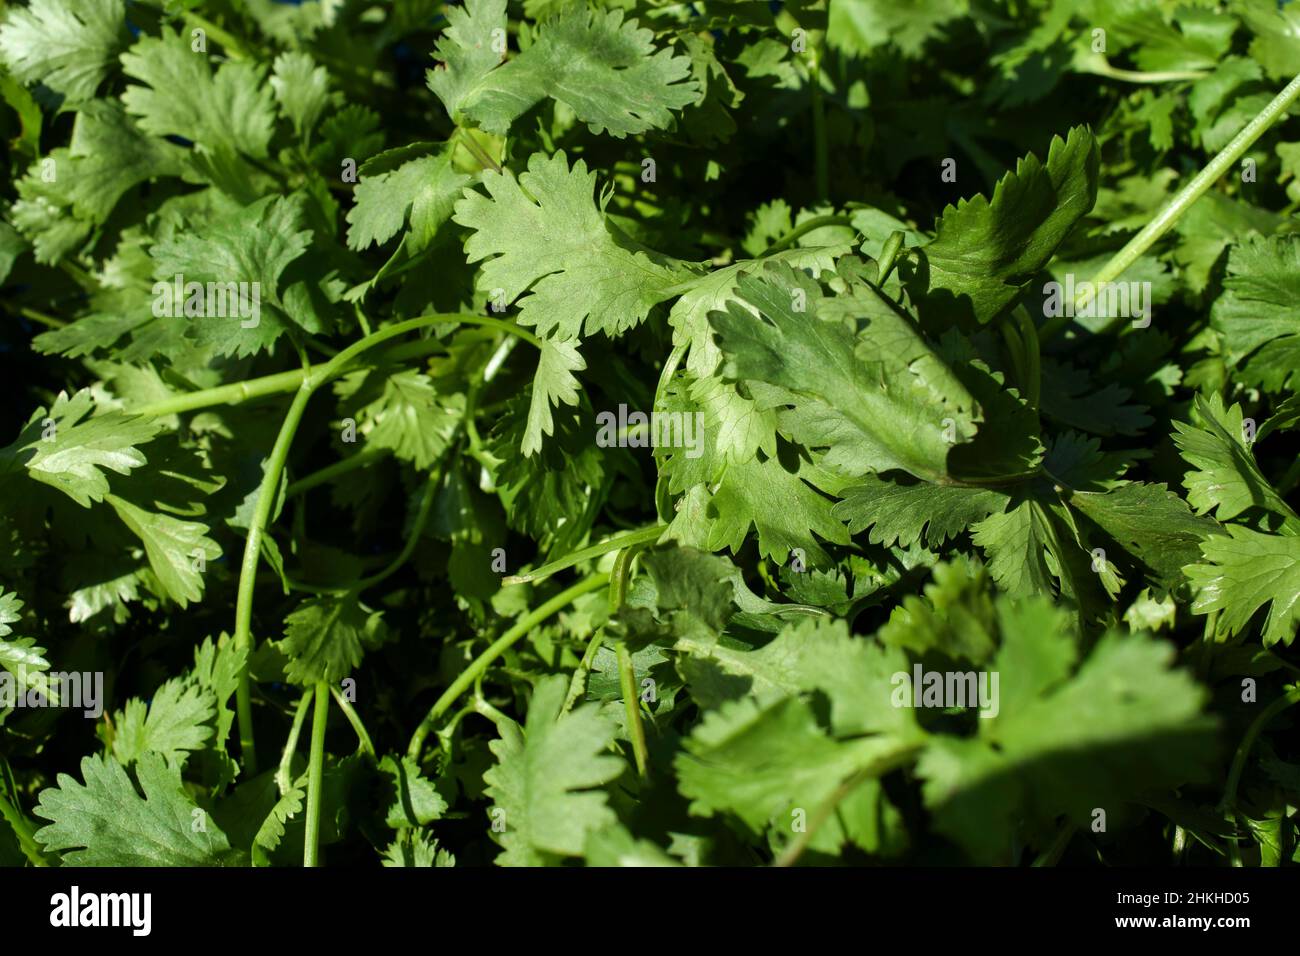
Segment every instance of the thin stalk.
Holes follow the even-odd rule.
[[[149,417],[170,415],[209,407],[234,404],[269,395],[290,392],[301,386],[307,374],[304,369],[296,369],[245,381],[187,393],[126,410],[133,415]],[[422,323],[421,327],[439,322],[453,322],[491,327],[518,336],[540,348],[542,343],[537,337],[512,323],[481,316],[452,314],[426,316],[407,321],[411,323]],[[444,349],[445,345],[438,339],[405,344],[383,352],[373,364],[382,364],[425,355]],[[398,335],[410,330],[408,323],[400,323],[365,337],[355,344],[366,343],[379,334],[406,326]],[[336,355],[322,369],[330,367],[340,356]],[[335,369],[331,378],[349,369]],[[388,335],[365,348],[392,337]],[[358,353],[354,352],[347,357],[350,362]]]
[[[252,650],[251,623],[254,589],[263,536],[275,502],[278,483],[285,466],[292,442],[313,391],[304,381],[289,408],[267,462],[245,543],[237,592],[234,646],[245,650],[245,662],[236,691],[236,705],[241,755],[246,771],[250,776],[255,774],[257,766],[251,707],[251,683],[247,662]]]
[[[1059,830],[1051,845],[1044,850],[1030,865],[1034,868],[1055,866],[1072,840],[1076,830],[1074,825],[1067,822]]]
[[[377,756],[372,740],[361,719],[352,705],[342,694],[338,688],[331,686],[330,691],[335,701],[346,717],[357,735],[361,751],[373,757]]]
[[[1079,67],[1080,72],[1138,84],[1159,84],[1175,82],[1192,81],[1208,76],[1208,72],[1191,70],[1183,71],[1135,71],[1113,66],[1105,57],[1098,55],[1097,61]]]
[[[351,362],[367,351],[391,339],[432,325],[451,322],[484,325],[511,332],[540,345],[540,340],[511,323],[489,318],[456,314],[432,314],[397,323],[376,331],[346,348],[323,365],[302,373],[301,382],[283,422],[264,472],[253,517],[246,540],[238,585],[234,642],[251,655],[251,622],[253,597],[262,540],[294,437],[308,403],[315,391],[343,373]],[[255,774],[257,765],[251,713],[251,684],[246,662],[236,690],[236,705],[241,751],[246,772]]]
[[[331,481],[340,476],[356,469],[365,467],[387,457],[391,453],[388,449],[370,446],[333,464],[324,467],[290,484],[286,490],[286,497],[295,497]]]
[[[597,573],[582,580],[557,594],[537,608],[523,616],[473,661],[455,680],[432,706],[412,737],[407,752],[412,759],[418,760],[426,737],[442,714],[446,712],[461,694],[471,686],[482,673],[515,643],[539,624],[581,596],[605,586],[610,577],[605,573]]]
[[[1098,271],[1089,285],[1083,285],[1076,299],[1076,312],[1088,305],[1100,283],[1113,281],[1138,260],[1246,151],[1269,127],[1281,117],[1300,94],[1300,75],[1298,75],[1268,104],[1191,180],[1169,201],[1163,209]],[[1072,319],[1063,312],[1049,320],[1040,332],[1040,340],[1046,342],[1060,332]],[[1126,319],[1121,316],[1111,320],[1098,334],[1106,334],[1118,328]]]
[[[624,707],[638,775],[644,780],[648,775],[648,748],[644,725],[640,711],[640,702],[632,657],[625,643],[618,643],[617,652],[620,686],[624,701]]]
[[[22,852],[34,866],[43,867],[48,866],[49,862],[35,838],[35,829],[18,807],[10,802],[2,790],[0,792],[0,815],[10,826],[17,838]]]
[[[883,287],[889,276],[897,263],[898,256],[904,250],[905,234],[900,230],[894,230],[882,245],[881,253],[878,263],[879,274],[877,284]]]
[[[403,548],[390,564],[375,574],[355,584],[351,589],[358,593],[373,587],[385,580],[401,568],[410,557],[417,545],[431,511],[431,506],[435,497],[438,481],[441,476],[440,472],[431,472],[426,483],[417,514]]]
[[[518,575],[507,576],[503,580],[503,585],[511,585],[538,582],[547,578],[558,572],[595,557],[634,545],[654,542],[666,529],[668,525],[657,525],[618,536],[569,554],[538,569]]]
[[[217,41],[232,59],[244,59],[250,57],[250,52],[243,42],[229,32],[196,13],[190,12],[183,12],[182,17],[189,25],[203,29],[208,37]]]
[[[817,199],[829,200],[828,149],[828,141],[825,116],[825,106],[820,74],[821,48],[821,41],[818,42],[811,71],[812,118],[814,149],[814,171]]]
[[[317,682],[314,693],[315,704],[312,722],[312,733],[310,754],[304,846],[304,867],[318,867],[320,821],[324,759],[325,732],[328,714],[329,697],[327,686],[324,682]]]
[[[1267,724],[1282,711],[1300,702],[1300,683],[1290,688],[1280,697],[1269,704],[1252,722],[1235,753],[1227,779],[1221,807],[1230,812],[1235,808],[1237,791],[1249,755],[1257,738]]]
[[[302,695],[297,706],[294,721],[282,752],[281,760],[275,776],[278,789],[282,796],[291,789],[293,782],[291,774],[292,758],[296,750],[298,740],[314,695],[312,691],[308,690]]]
[[[835,811],[839,804],[855,789],[868,779],[881,776],[909,762],[917,752],[925,746],[924,741],[918,741],[879,760],[873,761],[860,769],[841,783],[814,812],[807,821],[804,831],[797,836],[774,861],[773,867],[791,867],[798,861],[816,833]]]
[[[798,225],[767,248],[758,258],[763,258],[784,250],[792,245],[804,235],[814,230],[831,226],[852,226],[852,221],[850,217],[842,215],[825,215],[813,217]]]
[[[58,329],[66,327],[68,323],[64,320],[56,318],[38,310],[23,306],[14,306],[15,311],[23,317],[52,329]]]
[[[640,701],[631,654],[625,642],[618,642],[617,653],[619,677],[629,735],[639,776],[644,780],[648,774],[648,749],[645,730],[640,711]],[[611,573],[608,601],[608,614],[612,618],[625,604],[632,563],[636,554],[643,545],[631,545],[618,553]]]

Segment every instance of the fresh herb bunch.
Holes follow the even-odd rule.
[[[1300,546],[1294,430],[1300,422],[1300,121],[1300,3],[1145,0],[823,0],[792,2],[613,0],[321,0],[34,0],[0,5],[0,119],[10,180],[0,199],[6,425],[0,454],[0,863],[42,865],[1041,863],[1297,863],[1300,752],[1295,735]]]

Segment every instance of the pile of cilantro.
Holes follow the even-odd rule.
[[[1300,123],[1291,82],[1300,71],[1300,2],[1186,0],[463,0],[12,0],[0,4],[0,391],[0,865],[291,866],[1029,864],[1278,866],[1299,862],[1300,464]],[[1068,279],[1146,283],[1152,318],[1044,314],[1044,287]],[[192,303],[155,307],[178,275],[186,282],[259,284],[257,322]],[[939,701],[911,707],[914,678],[933,673],[998,674],[996,710]],[[700,421],[699,446],[651,444],[636,425],[600,443],[598,418],[620,409]],[[57,699],[66,674],[102,674],[102,715]]]

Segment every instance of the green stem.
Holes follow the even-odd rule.
[[[1051,845],[1044,850],[1034,861],[1031,866],[1036,868],[1055,866],[1073,838],[1076,828],[1073,824],[1066,822],[1058,832]]]
[[[648,749],[645,730],[640,711],[640,700],[631,653],[624,641],[617,644],[617,655],[620,683],[629,735],[639,776],[644,780],[648,774]],[[617,556],[611,573],[608,601],[608,613],[611,618],[624,606],[633,561],[636,554],[644,544],[634,544],[620,551]]]
[[[414,551],[428,519],[437,488],[438,480],[442,475],[438,472],[431,472],[426,483],[417,514],[401,552],[382,570],[352,586],[351,590],[359,593],[377,585],[398,571],[406,562]]]
[[[187,24],[203,29],[208,36],[218,42],[232,59],[243,59],[250,58],[251,54],[242,41],[229,32],[201,16],[195,13],[186,11],[181,14]]]
[[[333,697],[353,728],[358,737],[361,751],[368,754],[372,757],[377,757],[377,753],[374,747],[372,740],[361,719],[352,705],[342,694],[338,688],[331,686],[330,690]]]
[[[877,264],[879,272],[877,282],[882,288],[896,265],[900,253],[903,249],[905,241],[905,233],[900,230],[894,230],[886,239],[882,245],[881,254]]]
[[[325,733],[328,714],[329,695],[327,685],[323,682],[317,682],[314,693],[315,704],[312,722],[312,733],[310,755],[304,845],[304,867],[318,867],[320,820],[322,797]]]
[[[251,623],[253,596],[262,540],[293,439],[309,401],[315,391],[343,373],[352,361],[367,351],[391,339],[432,325],[451,322],[483,325],[510,332],[540,345],[540,340],[511,323],[489,318],[456,314],[432,314],[397,323],[374,332],[341,351],[324,365],[303,372],[299,387],[283,422],[265,469],[245,546],[238,585],[234,642],[251,656]],[[242,758],[247,772],[253,775],[257,766],[251,714],[251,685],[246,662],[236,691],[236,705]]]
[[[408,747],[408,756],[418,761],[426,737],[440,717],[475,680],[510,647],[540,623],[581,596],[604,586],[609,580],[609,574],[597,573],[584,579],[557,594],[537,608],[523,616],[473,661],[455,680],[432,706],[412,737]]]
[[[23,306],[15,306],[15,311],[21,316],[52,329],[58,329],[66,327],[68,323],[66,321],[56,318],[38,310]]]
[[[1095,59],[1077,66],[1077,71],[1133,83],[1146,84],[1157,84],[1196,80],[1211,75],[1204,71],[1136,71],[1115,67],[1109,63],[1105,56],[1098,54]]]
[[[666,530],[667,525],[657,525],[618,536],[569,554],[538,569],[518,575],[507,576],[503,580],[503,585],[510,585],[539,582],[558,572],[595,557],[634,545],[653,542]]]
[[[250,776],[255,774],[257,766],[251,707],[251,683],[247,661],[252,652],[251,621],[256,575],[264,533],[276,500],[276,491],[295,435],[313,391],[305,380],[292,401],[266,465],[245,544],[237,592],[234,646],[245,650],[245,662],[236,691],[236,706],[239,731],[241,757],[246,771]]]
[[[292,768],[292,758],[296,750],[298,740],[314,695],[309,689],[302,695],[297,706],[294,721],[282,752],[281,760],[275,778],[279,792],[283,797],[293,786]]]
[[[825,116],[825,107],[820,75],[821,41],[817,45],[811,70],[812,118],[814,147],[814,166],[816,193],[818,199],[825,201],[829,199],[828,144]]]
[[[1158,214],[1106,263],[1091,281],[1091,285],[1083,285],[1076,299],[1076,312],[1086,306],[1100,283],[1114,281],[1138,260],[1246,151],[1270,126],[1280,118],[1300,94],[1300,75],[1297,76],[1267,105],[1191,180],[1174,196]],[[1049,320],[1040,332],[1040,341],[1048,341],[1062,330],[1072,319],[1063,312]],[[1126,319],[1121,316],[1113,319],[1097,333],[1104,334],[1116,330]]]
[[[830,817],[842,801],[867,779],[883,776],[894,769],[908,763],[925,745],[925,741],[918,741],[872,762],[861,768],[842,782],[823,802],[806,822],[805,829],[786,848],[772,864],[776,867],[790,867],[796,863],[818,830]]]
[[[49,862],[35,838],[35,829],[16,805],[10,803],[4,792],[0,790],[0,815],[10,826],[17,838],[22,852],[34,866],[43,867],[48,866]]]
[[[763,258],[784,250],[792,245],[804,235],[817,229],[833,226],[852,226],[852,221],[850,217],[842,215],[824,215],[810,218],[797,226],[766,249],[758,258]]]
[[[235,404],[255,398],[293,391],[301,386],[307,373],[301,368],[245,381],[187,393],[127,410],[130,414],[149,417],[170,415],[214,406]],[[410,320],[409,323],[422,323],[418,328],[438,322],[456,322],[493,328],[518,336],[540,348],[542,343],[537,337],[512,323],[492,318],[470,315],[449,314],[426,316]],[[427,340],[399,346],[381,353],[374,364],[382,364],[425,355],[444,349],[444,344],[437,340]],[[366,349],[393,336],[371,342],[374,336],[409,324],[401,323],[365,337],[355,344],[370,343]],[[321,368],[329,368],[347,349]],[[333,378],[347,369],[336,369]],[[359,353],[348,354],[349,361]]]
[[[368,446],[360,451],[328,466],[322,468],[289,485],[286,490],[286,497],[295,497],[333,480],[339,476],[369,465],[388,457],[390,451],[384,448]]]
[[[1280,697],[1272,702],[1257,716],[1248,729],[1234,756],[1230,769],[1221,806],[1226,812],[1232,812],[1235,808],[1237,791],[1246,762],[1255,741],[1266,725],[1275,717],[1287,708],[1300,702],[1300,684],[1290,688]]]

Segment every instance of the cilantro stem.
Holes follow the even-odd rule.
[[[1280,118],[1300,94],[1300,75],[1298,75],[1268,104],[1122,248],[1095,274],[1090,284],[1084,284],[1076,298],[1076,312],[1087,305],[1094,296],[1098,285],[1115,280],[1139,259],[1246,151],[1270,126]],[[1046,322],[1040,332],[1040,341],[1046,342],[1061,332],[1072,319],[1063,312]],[[1127,319],[1120,315],[1110,320],[1097,334],[1107,334],[1119,328]]]
[[[28,820],[17,807],[9,801],[4,792],[0,790],[0,815],[9,825],[13,831],[24,854],[33,865],[40,867],[48,866],[49,862],[44,855],[35,837],[34,829]]]
[[[253,516],[245,543],[237,594],[234,645],[251,652],[251,623],[253,598],[262,539],[277,497],[277,491],[293,440],[310,398],[318,388],[342,374],[351,362],[366,351],[395,337],[439,323],[478,324],[513,332],[540,346],[540,340],[510,323],[495,319],[457,314],[432,314],[408,320],[380,329],[347,347],[323,365],[302,373],[299,387],[288,410],[265,468]],[[254,775],[257,766],[252,724],[251,689],[248,667],[246,662],[235,694],[241,752],[246,772]]]
[[[905,746],[890,754],[870,762],[848,777],[815,809],[803,831],[786,847],[773,863],[774,867],[792,867],[805,850],[818,830],[831,816],[840,803],[850,795],[856,788],[869,779],[882,777],[893,770],[906,764],[927,744],[922,740]]]
[[[414,760],[419,760],[425,739],[439,718],[478,677],[516,642],[540,623],[581,596],[605,586],[611,575],[602,572],[590,576],[562,591],[522,617],[468,665],[433,705],[412,736],[407,753]]]
[[[244,381],[182,394],[127,410],[129,414],[148,417],[165,416],[214,406],[236,404],[252,399],[293,391],[301,386],[308,373],[300,368]],[[525,340],[540,348],[542,343],[536,336],[512,323],[497,319],[467,314],[453,314],[419,317],[408,322],[421,323],[420,327],[438,322],[457,322],[469,325],[480,325],[507,332]],[[405,344],[382,353],[374,364],[383,364],[426,355],[444,348],[444,344],[436,339]],[[369,342],[375,336],[399,326],[390,326],[359,340],[358,344]],[[335,355],[329,364],[321,365],[320,369],[328,369],[339,356]],[[368,348],[393,336],[389,335],[366,346]],[[336,368],[330,377],[336,377],[344,370]],[[349,362],[359,353],[348,354]],[[411,329],[404,328],[400,334]]]
[[[307,804],[305,823],[304,852],[304,867],[318,867],[320,821],[322,794],[325,734],[328,712],[329,697],[327,683],[318,681],[314,690],[315,705],[312,720],[312,732],[308,778]]]
[[[1221,807],[1224,811],[1231,813],[1235,808],[1237,791],[1246,762],[1255,741],[1266,725],[1275,717],[1289,707],[1300,703],[1300,683],[1291,687],[1280,697],[1270,703],[1255,719],[1249,727],[1234,755],[1227,780]]]
[[[385,568],[352,586],[350,590],[359,593],[380,583],[398,571],[406,562],[414,551],[429,516],[441,473],[436,471],[429,474],[416,517],[402,549],[399,553]]]
[[[21,316],[51,329],[58,329],[66,327],[67,322],[56,318],[38,310],[23,306],[14,306],[14,310]]]
[[[234,646],[244,650],[246,655],[236,692],[236,706],[241,755],[245,770],[250,776],[256,773],[257,764],[252,722],[251,687],[247,659],[252,650],[251,627],[253,596],[262,539],[277,497],[276,492],[280,477],[285,467],[292,442],[313,391],[305,380],[291,403],[265,467],[252,520],[246,538],[237,592]]]
[[[387,457],[390,453],[388,449],[368,446],[362,450],[339,461],[324,467],[290,484],[286,490],[286,497],[294,497],[327,483],[341,475],[377,462]]]
[[[640,701],[632,656],[625,642],[620,641],[617,646],[617,653],[620,687],[623,698],[629,735],[639,776],[644,780],[648,774],[648,749],[644,726],[640,711]],[[628,546],[618,553],[611,573],[608,602],[608,611],[610,618],[624,606],[633,561],[638,551],[644,546],[645,542]]]
[[[579,563],[607,553],[637,544],[653,542],[667,529],[667,525],[657,525],[614,537],[572,553],[533,571],[505,577],[503,581],[503,585],[512,585],[538,582]]]
[[[1194,70],[1172,71],[1135,71],[1113,66],[1103,54],[1096,54],[1076,65],[1076,69],[1080,72],[1128,82],[1144,84],[1157,84],[1196,80],[1210,75],[1207,71]]]
[[[334,699],[357,734],[361,751],[373,757],[377,756],[372,740],[361,719],[352,705],[342,694],[338,688],[331,686],[330,691]]]
[[[804,235],[817,229],[833,226],[852,226],[852,221],[850,217],[842,215],[824,215],[810,218],[797,226],[766,249],[758,258],[764,258],[786,249]]]
[[[828,147],[823,90],[821,86],[821,57],[823,38],[816,45],[810,72],[811,86],[815,184],[817,198],[821,200],[829,200]]]
[[[292,767],[292,758],[296,750],[298,740],[314,695],[309,689],[302,695],[297,706],[294,720],[283,750],[280,763],[275,776],[276,783],[281,795],[286,795],[293,786]]]

